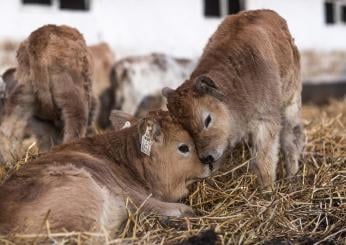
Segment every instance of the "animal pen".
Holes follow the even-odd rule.
[[[64,230],[57,232],[51,229],[48,212],[40,227],[40,232],[24,233],[14,230],[7,234],[0,234],[0,244],[213,244],[263,244],[268,245],[285,244],[346,244],[346,57],[345,35],[346,11],[346,0],[285,0],[279,1],[241,0],[237,1],[221,0],[175,0],[169,1],[151,0],[146,1],[96,0],[14,0],[0,3],[0,12],[4,14],[3,22],[8,24],[0,33],[0,74],[17,65],[16,53],[21,42],[35,29],[46,24],[62,24],[74,26],[83,34],[88,46],[103,47],[94,54],[97,62],[94,68],[97,74],[92,80],[102,80],[103,87],[97,93],[100,106],[96,113],[105,117],[104,127],[91,122],[85,136],[95,137],[116,129],[109,120],[112,110],[124,110],[124,104],[130,108],[128,112],[145,117],[150,110],[166,109],[166,101],[161,95],[161,87],[179,85],[186,80],[195,67],[210,36],[216,29],[226,15],[254,9],[272,9],[285,18],[300,53],[302,88],[302,106],[301,117],[305,135],[303,152],[299,160],[299,170],[296,175],[287,177],[285,173],[284,155],[280,152],[277,170],[277,177],[272,189],[262,188],[257,181],[258,176],[250,169],[255,156],[251,154],[251,145],[243,140],[231,150],[220,169],[206,178],[199,180],[188,187],[189,195],[177,201],[193,209],[195,215],[182,215],[185,217],[172,217],[142,212],[151,195],[138,206],[130,197],[126,198],[126,218],[117,231],[109,231],[104,227],[96,231]],[[4,184],[21,169],[42,156],[39,143],[39,137],[29,130],[25,129],[25,136],[18,142],[13,139],[13,145],[1,145],[0,153],[6,148],[12,160],[0,162],[0,186]],[[5,87],[0,82],[0,129],[3,114],[2,104],[6,97]],[[124,117],[116,130],[123,130],[133,125],[134,120]],[[146,147],[149,155],[152,143],[149,137]],[[52,129],[52,124],[47,126],[44,119],[41,127]],[[18,32],[13,32],[17,24]],[[144,105],[143,112],[139,105]],[[4,75],[0,81],[6,80]],[[83,210],[86,214],[91,210]],[[65,200],[68,206],[70,200]]]

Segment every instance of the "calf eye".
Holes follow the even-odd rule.
[[[211,120],[212,120],[210,115],[208,115],[204,122],[205,128],[208,128],[211,122]]]
[[[180,152],[185,153],[189,152],[189,147],[185,144],[183,144],[179,146],[178,149]]]

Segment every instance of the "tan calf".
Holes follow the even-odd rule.
[[[270,185],[275,181],[279,147],[283,149],[288,177],[296,174],[298,170],[298,160],[302,150],[304,136],[300,118],[301,100],[300,60],[299,53],[290,34],[285,20],[273,11],[268,10],[245,11],[226,18],[211,37],[197,66],[190,78],[186,81],[175,91],[168,88],[163,89],[163,93],[168,99],[168,109],[177,120],[190,132],[194,139],[200,159],[205,163],[214,162],[221,162],[226,153],[238,142],[244,139],[249,139],[253,146],[252,154],[254,158],[252,165],[253,170],[257,173],[259,181],[264,185]]]
[[[112,85],[111,78],[111,72],[113,65],[115,61],[115,56],[113,52],[107,43],[103,42],[95,45],[89,46],[93,59],[94,64],[93,81],[93,94],[96,99],[97,104],[95,106],[95,117],[96,123],[98,127],[105,128],[105,124],[109,121],[109,116],[110,110],[106,108],[111,103],[106,99],[111,99],[106,96],[109,89]]]
[[[58,146],[50,152],[43,154],[33,161],[26,164],[0,187],[0,234],[7,234],[11,232],[46,232],[46,218],[49,222],[51,231],[99,231],[103,228],[115,231],[127,217],[127,209],[134,211],[140,206],[142,212],[153,213],[169,216],[185,216],[194,213],[190,207],[176,202],[188,194],[187,186],[198,179],[207,177],[211,173],[210,166],[201,164],[196,153],[192,139],[186,131],[169,116],[168,112],[154,112],[148,117],[141,120],[130,127],[89,138],[85,138],[73,143]]]
[[[65,26],[46,25],[33,32],[20,46],[17,53],[18,66],[16,73],[17,84],[10,95],[5,105],[3,118],[0,129],[2,133],[12,141],[22,139],[26,124],[33,115],[43,120],[49,121],[57,127],[63,129],[63,142],[67,142],[77,138],[85,136],[88,124],[90,124],[93,106],[92,87],[91,76],[92,78],[92,65],[91,56],[85,43],[83,36],[75,29]]]

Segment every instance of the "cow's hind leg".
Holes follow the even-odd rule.
[[[297,98],[294,102],[285,108],[283,114],[281,136],[280,135],[281,146],[285,160],[285,167],[287,176],[292,176],[296,174],[299,170],[299,166],[298,161],[302,152],[304,144],[305,138],[301,121],[300,115],[301,103],[300,98]]]
[[[66,73],[61,74],[52,76],[54,85],[53,94],[54,92],[54,100],[58,107],[62,112],[62,118],[64,125],[64,131],[63,142],[65,143],[77,138],[84,137],[86,134],[88,123],[89,109],[88,100],[84,97],[86,97],[81,88],[75,85],[73,80],[70,75]]]

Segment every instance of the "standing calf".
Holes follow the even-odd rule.
[[[284,153],[286,170],[289,177],[298,172],[298,161],[303,147],[304,135],[300,117],[301,101],[300,59],[298,51],[290,34],[285,20],[273,11],[267,10],[245,11],[226,18],[211,37],[197,66],[190,78],[186,81],[176,90],[167,88],[163,89],[163,93],[168,99],[168,109],[172,114],[194,138],[200,159],[205,163],[221,161],[228,148],[233,146],[242,139],[249,139],[252,144],[252,155],[254,159],[251,165],[261,183],[266,186],[270,185],[276,180],[276,169],[280,144]]]
[[[87,128],[91,121],[93,97],[92,96],[92,84],[91,80],[92,72],[92,65],[91,56],[85,43],[83,36],[75,29],[65,26],[46,25],[33,32],[20,46],[17,53],[18,66],[16,72],[17,84],[6,101],[2,121],[0,128],[1,132],[12,141],[22,139],[25,127],[30,118],[34,116],[42,120],[50,121],[56,126],[63,129],[63,142],[67,142],[77,138],[85,136]]]
[[[192,209],[184,204],[174,203],[188,194],[187,186],[200,178],[204,178],[210,175],[212,167],[200,163],[192,139],[186,131],[165,112],[158,111],[141,120],[130,127],[89,138],[84,138],[72,143],[58,146],[50,152],[43,154],[33,161],[26,164],[0,187],[0,234],[8,234],[10,231],[36,233],[45,231],[45,218],[49,221],[51,231],[59,232],[65,229],[69,231],[99,231],[103,228],[116,230],[127,217],[127,198],[131,200],[128,207],[131,211],[135,211],[137,207],[143,205],[141,211],[170,216],[182,216],[191,215]]]

